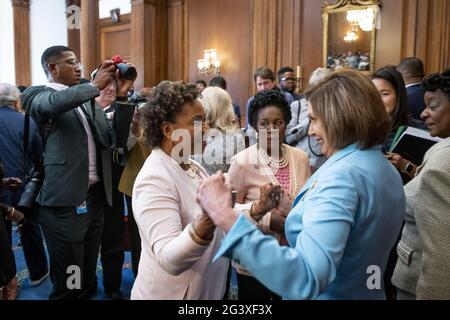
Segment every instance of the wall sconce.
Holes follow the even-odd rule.
[[[197,60],[197,64],[199,71],[201,75],[209,75],[213,74],[216,75],[220,75],[220,69],[221,63],[220,59],[217,55],[216,49],[211,49],[207,50],[204,50],[204,57],[203,59],[199,59]]]
[[[115,8],[111,10],[110,11],[110,15],[113,23],[117,23],[120,22],[120,8]]]

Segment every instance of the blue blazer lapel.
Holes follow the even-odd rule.
[[[304,199],[307,193],[315,187],[322,174],[325,173],[331,167],[345,157],[356,151],[360,150],[360,147],[356,144],[352,144],[340,150],[327,160],[309,179],[294,201],[293,206],[294,206]]]

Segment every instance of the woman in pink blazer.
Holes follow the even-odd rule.
[[[208,176],[203,167],[189,158],[195,150],[201,152],[205,146],[202,142],[202,135],[206,129],[204,109],[197,99],[198,94],[195,86],[177,82],[164,81],[153,89],[146,105],[142,110],[144,133],[147,142],[153,149],[137,177],[133,189],[133,211],[142,241],[142,250],[137,277],[132,290],[131,299],[222,299],[226,288],[226,279],[229,263],[229,259],[220,259],[212,264],[212,258],[217,251],[224,235],[222,231],[218,230],[196,202],[196,193],[200,181]]]
[[[232,158],[231,165],[229,170],[230,182],[237,193],[236,200],[236,208],[242,212],[261,229],[264,233],[272,235],[279,240],[281,244],[286,244],[284,233],[284,222],[287,216],[275,209],[265,215],[260,220],[257,213],[264,211],[259,200],[261,187],[268,184],[279,185],[283,191],[288,213],[292,202],[310,176],[310,171],[308,157],[304,151],[290,146],[284,143],[287,125],[291,119],[290,108],[282,93],[276,88],[258,93],[249,108],[249,123],[255,130],[258,143],[241,152]],[[239,300],[263,299],[261,300],[279,299],[279,297],[261,284],[247,271],[233,261],[233,266],[237,272]]]

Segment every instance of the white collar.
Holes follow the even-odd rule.
[[[58,83],[47,83],[47,85],[46,86],[51,88],[57,91],[60,91],[68,88],[68,86]]]
[[[419,82],[416,82],[418,83],[412,83],[405,86],[405,88],[410,88],[408,87],[419,85],[423,83]]]

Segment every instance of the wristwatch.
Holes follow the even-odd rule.
[[[413,164],[412,166],[411,162],[408,162],[404,168],[403,171],[408,172],[406,173],[411,173],[411,172],[413,169]]]

